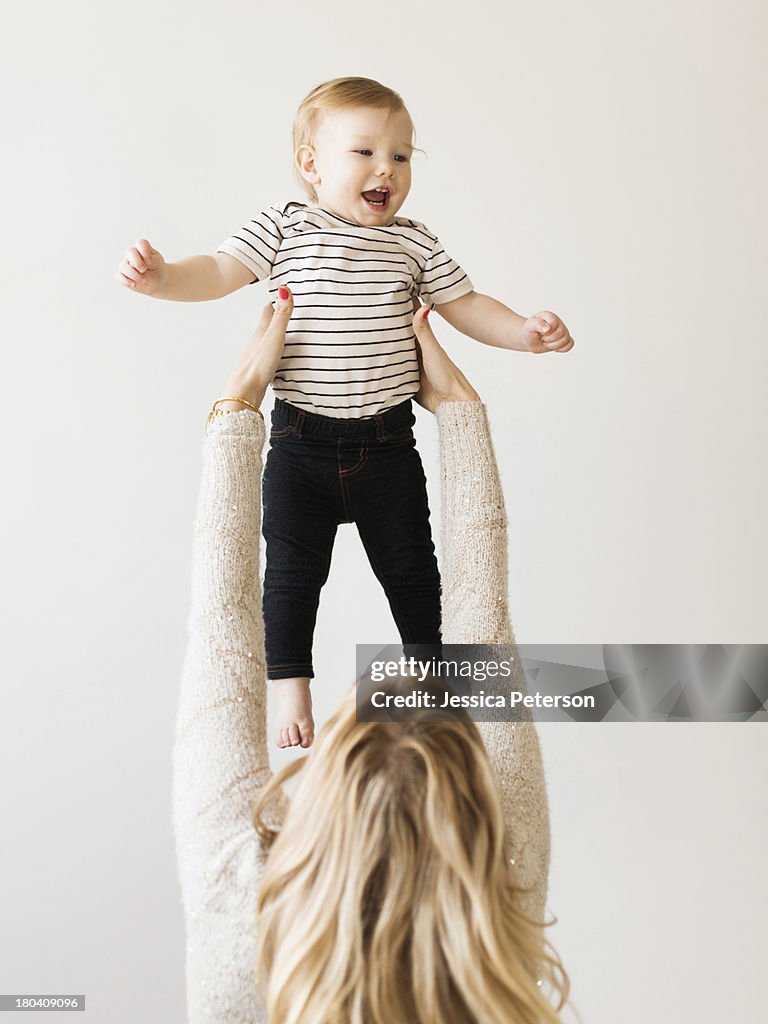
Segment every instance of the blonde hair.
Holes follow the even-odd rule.
[[[493,1024],[556,1024],[571,987],[568,976],[543,934],[544,923],[532,920],[521,909],[521,897],[531,891],[515,883],[505,850],[505,824],[488,756],[476,725],[470,721],[357,722],[355,691],[351,691],[318,733],[311,753],[274,774],[254,806],[253,822],[267,853],[256,906],[257,950],[254,978],[270,1024]],[[283,799],[282,783],[306,766],[279,830],[266,823],[264,813],[273,798]],[[555,1013],[540,986],[545,983],[562,996]],[[396,679],[376,687],[397,689]]]
[[[314,145],[317,131],[324,115],[343,108],[368,107],[388,110],[392,113],[408,110],[399,93],[375,80],[362,77],[340,77],[322,83],[314,87],[301,102],[294,118],[292,133],[293,155],[301,145]],[[306,181],[299,171],[294,159],[293,172],[297,182],[313,204],[319,200],[311,183]],[[415,153],[424,151],[414,147]]]

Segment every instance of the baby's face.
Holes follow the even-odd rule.
[[[352,108],[324,114],[313,147],[300,147],[296,155],[297,163],[304,177],[313,184],[318,197],[318,205],[346,219],[364,226],[390,225],[409,192],[411,184],[412,122],[406,111],[400,111],[392,114],[388,111],[370,108]],[[379,186],[389,186],[390,191],[384,206],[376,207],[368,202],[361,193]]]

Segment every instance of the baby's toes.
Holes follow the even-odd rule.
[[[301,736],[301,746],[305,748],[310,746],[314,739],[314,728],[312,722],[303,722],[305,721],[299,723]]]
[[[299,744],[301,738],[299,728],[296,723],[292,723],[287,730],[289,737],[290,745],[294,746]]]
[[[275,743],[278,748],[282,748],[289,745],[288,732],[286,728],[278,728],[275,730],[274,737]]]

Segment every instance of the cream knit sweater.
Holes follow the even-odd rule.
[[[270,774],[267,739],[265,654],[261,608],[260,546],[262,451],[265,439],[264,420],[246,409],[217,417],[208,424],[194,543],[189,634],[178,705],[173,756],[173,825],[187,936],[186,969],[188,1021],[192,1024],[266,1024],[266,1012],[255,996],[253,916],[264,856],[251,821],[251,806]],[[477,402],[442,402],[437,411],[442,473],[442,573],[444,643],[494,643],[510,645],[505,657],[517,652],[507,609],[507,519],[485,406]],[[494,769],[508,833],[508,854],[523,885],[535,887],[525,909],[540,920],[544,918],[550,850],[549,810],[536,726],[531,721],[478,723]],[[524,689],[526,680],[521,668],[510,684]]]

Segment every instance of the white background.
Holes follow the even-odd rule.
[[[413,189],[400,214],[427,222],[482,291],[526,315],[549,309],[563,317],[577,343],[569,354],[534,356],[481,346],[433,316],[436,333],[487,403],[510,517],[510,605],[519,643],[756,643],[766,640],[766,274],[766,8],[757,2],[536,3],[244,3],[74,3],[14,7],[1,41],[5,150],[2,164],[3,620],[0,992],[86,992],[91,1022],[184,1021],[183,926],[170,820],[171,747],[188,606],[190,557],[205,417],[267,301],[265,283],[211,303],[161,302],[131,293],[112,280],[125,248],[145,236],[170,260],[208,252],[267,204],[294,195],[290,128],[296,106],[314,84],[343,74],[374,77],[401,92],[418,130]],[[540,727],[552,813],[551,938],[570,973],[575,1004],[588,1024],[762,1020],[766,890],[765,733],[761,725],[549,725]],[[354,677],[354,644],[398,642],[388,607],[351,524],[340,529],[316,632],[315,711],[320,724]],[[429,480],[435,536],[440,524],[436,425],[419,409],[416,431]],[[275,767],[297,754],[273,751]]]

